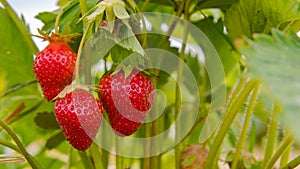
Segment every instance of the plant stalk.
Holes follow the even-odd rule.
[[[274,165],[279,158],[289,145],[291,145],[293,141],[293,136],[288,136],[282,143],[278,149],[267,163],[265,169],[271,169],[275,166]]]
[[[25,157],[28,162],[33,169],[42,169],[41,165],[34,159],[34,157],[29,154],[24,146],[13,130],[2,120],[0,120],[0,126],[10,135],[17,145],[19,149],[21,154]]]
[[[286,149],[282,155],[280,163],[280,168],[282,168],[287,164],[289,159],[292,146],[292,144],[290,144]],[[289,129],[286,129],[285,134],[285,136],[283,137],[287,138],[290,134],[290,133]]]
[[[92,156],[94,161],[95,169],[104,169],[103,164],[102,158],[100,153],[99,148],[95,143],[92,143],[91,148],[90,148]]]
[[[183,36],[182,45],[180,55],[181,62],[178,63],[177,74],[177,81],[175,95],[175,118],[178,118],[181,108],[181,87],[183,80],[183,73],[185,54],[186,44],[187,42],[189,30],[189,24],[187,21],[184,26],[184,32],[185,32]],[[176,169],[180,169],[181,151],[181,143],[179,142],[181,130],[181,123],[180,119],[177,119],[177,124],[175,127],[175,143],[179,143],[175,146],[175,163]],[[185,8],[189,7],[189,1],[187,1],[186,4]],[[188,19],[188,14],[187,15],[186,13],[185,18]]]
[[[240,158],[240,156],[242,152],[245,141],[247,137],[248,130],[251,119],[252,114],[254,110],[255,106],[259,91],[259,83],[257,83],[254,88],[253,91],[250,101],[247,111],[243,127],[240,138],[238,144],[236,148],[236,151],[233,160],[232,164],[231,169],[236,169],[237,167],[238,162]]]
[[[0,144],[13,150],[19,153],[21,153],[20,149],[17,147],[19,146],[17,146],[12,143],[11,143],[8,141],[4,139],[0,139]]]
[[[73,150],[72,146],[69,146],[68,159],[67,167],[65,168],[70,169],[71,169],[72,164],[72,160]]]
[[[94,169],[94,167],[91,161],[87,155],[86,152],[78,151],[78,153],[80,157],[85,169]]]
[[[116,139],[116,169],[123,169],[123,161],[122,156],[119,155],[122,148],[122,144],[121,139],[120,140],[117,136]]]
[[[292,169],[297,167],[300,163],[300,155],[298,155],[298,156],[288,163],[283,167],[281,168],[284,169]]]
[[[91,24],[88,24],[87,27],[84,32],[79,46],[77,56],[75,71],[76,71],[76,78],[75,76],[76,85],[80,85],[80,78],[79,73],[80,75],[80,60],[82,59],[80,59],[84,43],[85,43],[86,37],[91,26]]]
[[[10,94],[24,87],[28,86],[32,84],[36,84],[37,82],[37,80],[34,80],[27,82],[17,85],[16,85],[13,87],[0,94],[0,98],[8,95],[9,94]]]
[[[270,125],[268,131],[267,142],[264,154],[263,168],[265,168],[267,164],[268,161],[273,154],[275,145],[276,143],[277,138],[278,122],[278,116],[280,111],[280,107],[279,107],[278,103],[274,103],[274,106],[270,122]]]
[[[210,151],[205,161],[204,169],[210,169],[213,164],[215,158],[218,158],[217,154],[219,149],[220,149],[222,143],[227,132],[236,116],[240,108],[243,104],[247,98],[248,96],[255,86],[257,82],[252,80],[248,82],[240,94],[238,98],[239,99],[236,99],[233,107],[229,109],[226,110],[225,118],[227,116],[226,120],[223,119],[223,121],[220,127],[220,129],[215,138]]]

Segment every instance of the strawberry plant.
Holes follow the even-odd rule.
[[[143,0],[139,1],[127,0],[58,0],[56,11],[40,11],[34,16],[44,24],[38,29],[39,35],[34,35],[29,30],[30,24],[13,9],[15,2],[9,3],[5,0],[0,0],[0,39],[3,43],[0,47],[0,131],[0,168],[35,168],[118,169],[192,169],[197,168],[209,169],[213,168],[248,169],[296,168],[300,164],[299,145],[300,137],[298,120],[299,116],[299,37],[300,5],[298,0],[187,0],[181,1],[171,0]],[[43,49],[38,47],[40,41],[48,41],[48,45]]]

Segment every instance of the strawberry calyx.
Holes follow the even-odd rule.
[[[68,94],[72,92],[77,89],[81,89],[87,91],[89,91],[90,87],[86,85],[69,85],[67,86],[55,97],[50,101],[54,101],[58,99],[59,98],[63,98]]]
[[[36,35],[32,34],[32,36],[40,38],[44,40],[44,41],[55,42],[63,42],[68,43],[72,42],[72,39],[76,37],[82,35],[78,33],[75,33],[67,35],[60,35],[56,33],[53,33],[52,31],[51,35],[48,34],[39,29],[38,30],[38,31],[40,35]]]

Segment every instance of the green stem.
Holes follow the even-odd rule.
[[[122,148],[122,144],[121,139],[120,140],[117,136],[116,139],[116,169],[123,169],[123,161],[122,156],[119,155]]]
[[[63,13],[63,11],[68,5],[69,7],[69,4],[73,1],[70,1],[67,3],[62,7],[61,8],[58,13],[56,17],[55,24],[54,25],[55,33],[58,33],[59,32],[58,27],[59,29],[59,21]]]
[[[91,161],[87,155],[86,152],[78,151],[78,153],[85,168],[86,169],[94,169],[94,167]]]
[[[108,168],[109,158],[110,153],[106,150],[103,148],[101,148],[101,157],[102,155],[101,159],[102,157],[103,168],[106,168],[104,169]],[[106,143],[110,140],[107,140],[111,138],[103,137],[101,138],[103,145],[107,145],[109,143]],[[105,125],[101,126],[102,128],[102,130],[101,131],[103,136],[107,135],[106,134],[107,128],[106,130],[107,126]],[[105,62],[104,64],[106,64]],[[106,70],[105,72],[107,72]]]
[[[86,0],[79,0],[81,12],[82,16],[84,16],[84,15],[87,11],[87,4]]]
[[[288,163],[283,167],[281,168],[284,169],[292,169],[297,167],[300,163],[300,155],[298,155],[298,156]]]
[[[24,22],[20,19],[19,18],[17,15],[6,0],[0,0],[1,4],[2,3],[10,17],[16,25],[16,26],[19,30],[23,36],[25,40],[29,46],[29,47],[33,53],[37,53],[38,51],[38,49],[31,38],[29,31],[27,27]]]
[[[21,153],[19,148],[15,145],[11,143],[6,140],[2,139],[0,139],[0,144],[9,148],[19,153]]]
[[[72,160],[73,150],[72,146],[69,146],[69,150],[68,157],[69,161],[68,159],[67,167],[65,168],[70,169],[72,165]]]
[[[10,94],[22,88],[30,85],[33,84],[37,83],[37,80],[31,80],[33,81],[26,82],[21,84],[15,85],[11,88],[0,94],[0,98],[8,95],[9,94]]]
[[[82,52],[83,46],[85,42],[87,34],[88,34],[88,30],[90,29],[91,25],[92,24],[88,24],[86,30],[85,28],[84,33],[81,40],[78,50],[76,64],[76,75],[75,82],[76,80],[76,85],[80,85],[80,75],[79,77],[80,69],[80,59],[81,61],[80,57],[82,56],[80,56]]]
[[[291,145],[293,141],[293,137],[291,136],[290,136],[286,138],[282,143],[278,149],[271,158],[266,165],[265,169],[272,169],[274,165],[279,158],[289,145]]]
[[[178,66],[176,90],[175,93],[175,116],[177,119],[180,113],[181,105],[181,91],[180,91],[183,80],[183,70],[184,66],[185,52],[186,46],[189,30],[189,23],[186,23],[184,26],[184,31],[182,32],[185,32],[183,36],[182,46],[181,50],[180,55],[181,62],[179,62]],[[175,147],[175,163],[176,169],[180,169],[181,151],[181,145],[179,142],[181,130],[181,123],[179,118],[177,125],[175,127],[175,142],[179,144]],[[186,4],[185,8],[189,7],[189,0],[186,3]],[[186,14],[184,18],[188,20],[188,14]]]
[[[150,160],[151,162],[149,155],[150,155],[151,147],[151,142],[149,140],[145,140],[144,143],[144,153],[145,157],[143,159],[143,167],[141,168],[146,169],[151,169],[151,164]],[[153,124],[149,123],[146,123],[145,126],[145,130],[144,137],[146,138],[150,138],[151,136],[151,132],[153,132],[152,128],[152,124],[153,126],[155,122],[154,120]]]
[[[245,85],[247,80],[249,77],[247,72],[244,72],[237,86],[235,87],[234,92],[230,98],[229,99],[228,106],[227,104],[227,109],[231,109],[235,102],[242,90]],[[224,118],[226,118],[225,116]]]
[[[289,159],[292,146],[292,144],[290,144],[286,149],[282,155],[280,163],[280,168],[282,168],[287,164]],[[287,129],[286,128],[285,137],[286,138],[290,135],[290,131]]]
[[[240,156],[242,152],[245,141],[247,137],[248,130],[251,119],[251,117],[255,107],[255,102],[256,102],[259,91],[259,84],[256,84],[256,86],[254,88],[251,98],[247,111],[243,127],[238,144],[236,148],[236,151],[233,160],[232,164],[231,169],[236,169],[238,162],[240,158]]]
[[[33,169],[40,169],[42,168],[40,164],[29,154],[20,140],[15,133],[4,121],[0,120],[0,126],[10,135],[17,145],[19,149],[21,154],[25,157],[28,162]]]
[[[99,151],[99,148],[94,142],[91,146],[91,153],[94,161],[95,169],[104,169],[101,155]]]
[[[263,163],[263,167],[264,169],[267,164],[268,159],[269,160],[273,153],[277,138],[278,122],[278,116],[280,111],[280,107],[279,107],[278,103],[275,103],[271,118],[270,125],[268,130],[267,143],[266,145],[264,159]]]
[[[141,9],[141,11],[145,11],[146,8],[151,0],[145,0],[145,1]]]
[[[255,86],[255,84],[258,82],[251,80],[252,81],[248,82],[239,96],[237,100],[236,98],[234,105],[231,109],[227,109],[226,112],[225,117],[227,116],[226,120],[223,119],[223,121],[217,134],[211,147],[211,149],[205,161],[204,169],[210,169],[213,163],[215,158],[218,158],[217,154],[219,149],[220,149],[222,143],[227,132],[236,116],[240,108],[243,104]]]

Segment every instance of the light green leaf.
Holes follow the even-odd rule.
[[[272,27],[278,27],[282,24],[286,22],[297,20],[299,20],[300,18],[300,14],[298,10],[299,5],[299,1],[295,0],[284,0],[286,1],[278,0],[263,0],[262,3],[262,10],[264,14],[267,19],[268,23],[268,29]]]
[[[296,137],[300,138],[300,132],[299,130],[300,126],[298,120],[300,117],[300,93],[299,95],[300,87],[300,76],[299,78],[300,71],[299,67],[300,59],[299,55],[300,51],[300,40],[293,32],[287,35],[282,32],[272,28],[272,36],[268,35],[264,35],[260,34],[255,36],[254,41],[248,40],[246,45],[240,47],[241,51],[247,58],[250,70],[255,75],[261,78],[265,84],[269,87],[273,96],[282,104],[284,113],[280,119],[282,119],[290,126]]]
[[[95,9],[91,9],[96,11],[93,12],[89,15],[87,17],[88,20],[92,20],[96,19],[97,16],[101,15],[102,16],[106,8],[106,5],[102,3],[101,3],[97,5]]]
[[[293,0],[288,0],[284,1],[280,0],[241,0],[235,4],[226,12],[225,17],[225,24],[227,29],[229,33],[230,38],[234,39],[243,37],[245,34],[247,37],[251,37],[253,33],[269,33],[272,28],[278,28],[282,30],[295,26],[294,23],[300,19],[300,14],[298,10],[299,1]]]
[[[197,154],[192,154],[188,156],[189,157],[184,158],[182,162],[181,163],[182,167],[184,168],[188,168],[188,167],[193,165],[193,164],[196,160],[198,158]]]
[[[4,9],[0,8],[0,19],[4,24],[0,28],[0,39],[3,43],[0,47],[0,56],[1,60],[0,64],[1,80],[4,85],[3,89],[9,89],[18,84],[34,80],[35,78],[33,70],[33,53],[23,37],[20,31],[17,29],[15,24]],[[33,84],[18,90],[0,98],[0,110],[2,117],[6,114],[11,112],[21,103],[25,103],[25,107],[30,107],[29,101],[36,101],[41,99],[41,95],[37,88],[37,84]]]
[[[116,17],[120,19],[129,19],[130,17],[125,8],[125,6],[119,3],[114,3],[113,6],[113,10]]]
[[[227,29],[229,37],[233,39],[238,38],[240,38],[245,35],[248,37],[251,37],[252,33],[256,33],[263,32],[266,24],[266,20],[262,12],[261,5],[262,0],[240,0],[239,2],[233,5],[232,6],[225,14],[225,25]]]

